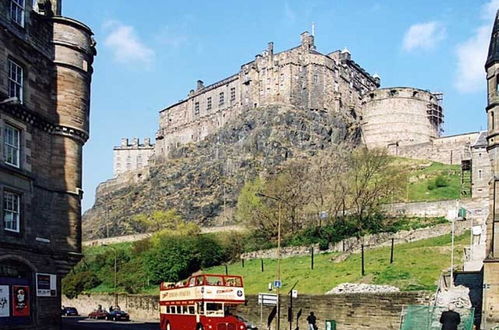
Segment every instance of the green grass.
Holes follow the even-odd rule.
[[[434,162],[430,162],[422,160],[414,160],[402,158],[396,158],[396,165],[408,169],[408,179],[404,193],[405,196],[401,196],[400,200],[411,201],[430,201],[456,199],[461,198],[460,194],[461,190],[461,170],[459,165],[450,165]],[[441,176],[448,184],[444,187],[435,187],[434,184],[437,177]]]
[[[333,263],[330,259],[337,254],[323,254],[315,256],[314,270],[310,270],[310,256],[281,259],[281,277],[283,284],[283,291],[287,292],[297,281],[296,289],[301,293],[316,294],[322,294],[341,283],[352,282],[394,285],[405,291],[418,290],[434,290],[441,271],[449,267],[450,261],[450,234],[439,237],[395,246],[395,262],[390,265],[389,261],[390,251],[389,247],[370,250],[365,251],[365,261],[366,275],[361,277],[361,254],[352,254],[345,262]],[[245,283],[245,289],[248,294],[254,294],[267,291],[268,283],[276,279],[276,269],[277,261],[273,259],[264,259],[264,273],[260,268],[260,260],[246,261],[243,269],[240,262],[229,265],[229,274],[243,275]],[[465,234],[456,238],[455,261],[459,262],[462,258],[462,248],[469,243],[469,234]],[[225,266],[218,266],[203,270],[206,273],[225,273]]]

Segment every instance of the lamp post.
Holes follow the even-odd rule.
[[[277,259],[277,281],[281,282],[281,272],[280,268],[281,250],[281,206],[282,200],[278,197],[266,195],[262,193],[256,193],[257,196],[272,199],[278,202],[278,236]],[[277,321],[276,326],[277,324],[277,330],[280,330],[280,301],[279,294],[280,288],[278,287],[276,288],[277,298]]]
[[[103,244],[103,245],[112,249],[114,253],[114,299],[114,305],[116,306],[118,305],[117,290],[117,249],[112,246],[107,244]]]

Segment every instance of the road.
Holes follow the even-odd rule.
[[[99,320],[89,319],[85,317],[63,317],[62,320],[63,325],[62,330],[83,330],[87,329],[100,330],[107,330],[111,329],[116,330],[138,329],[149,330],[159,330],[159,322],[145,322],[131,321],[127,322],[123,321],[115,321]]]

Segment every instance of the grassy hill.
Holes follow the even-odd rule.
[[[396,164],[402,168],[407,168],[408,174],[408,178],[406,187],[405,196],[400,196],[400,200],[407,201],[429,201],[455,199],[460,199],[461,183],[461,170],[459,165],[450,165],[422,160],[415,160],[404,158],[396,158]]]
[[[439,237],[395,246],[394,264],[389,265],[390,251],[389,247],[370,250],[365,251],[365,261],[366,275],[361,277],[361,254],[353,254],[347,260],[337,263],[330,261],[336,254],[323,254],[315,256],[314,270],[310,270],[310,257],[294,257],[281,260],[281,277],[283,284],[283,291],[287,292],[298,281],[296,288],[300,293],[317,294],[322,294],[341,283],[351,282],[394,285],[405,291],[416,290],[435,290],[437,281],[442,270],[450,267],[450,234]],[[240,262],[228,265],[229,273],[244,276],[246,291],[249,295],[267,291],[268,284],[276,278],[276,259],[264,259],[264,272],[261,272],[260,260],[245,261],[244,269]],[[455,255],[455,262],[460,263],[462,259],[462,250],[469,242],[469,233],[456,238]],[[225,266],[218,266],[203,270],[206,273],[225,273]]]

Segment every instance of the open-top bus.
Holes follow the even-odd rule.
[[[187,281],[175,283],[162,282],[160,286],[160,326],[161,330],[246,330],[246,324],[230,312],[231,308],[237,305],[245,302],[242,276],[205,274],[188,277]]]

